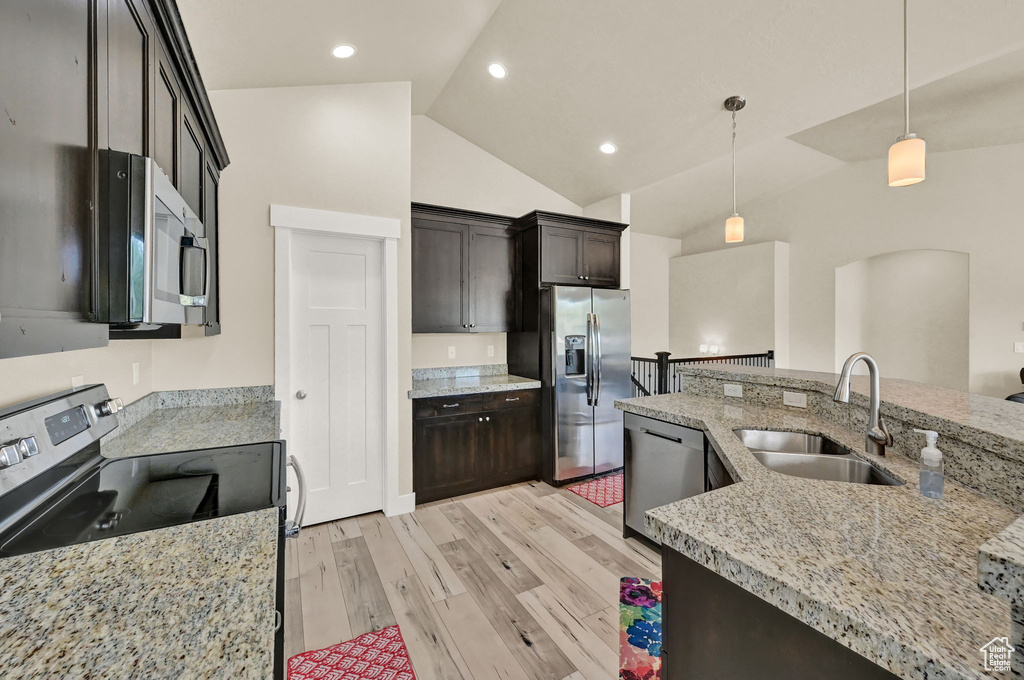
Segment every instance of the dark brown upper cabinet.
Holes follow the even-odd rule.
[[[519,322],[518,243],[512,218],[423,204],[412,204],[412,328],[414,333],[507,332],[516,330]]]
[[[516,220],[522,231],[524,280],[540,285],[570,285],[618,288],[620,281],[620,246],[621,232],[628,226],[621,223],[536,211]]]

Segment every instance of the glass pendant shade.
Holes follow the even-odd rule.
[[[726,243],[736,243],[744,241],[744,219],[736,213],[726,220],[725,229],[725,239]]]
[[[892,187],[898,187],[909,186],[924,181],[926,165],[925,140],[915,137],[909,137],[898,141],[890,147],[888,158],[888,184]]]

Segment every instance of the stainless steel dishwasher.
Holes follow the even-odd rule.
[[[644,515],[647,510],[703,493],[706,485],[704,435],[702,431],[626,413],[624,419],[624,535],[629,536],[639,533],[656,542],[647,532],[644,525]]]

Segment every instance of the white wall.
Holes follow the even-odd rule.
[[[517,217],[537,209],[576,215],[583,214],[579,206],[446,128],[426,116],[412,116],[412,201]],[[412,338],[412,366],[418,368],[506,363],[505,334],[414,334]],[[456,359],[449,359],[448,346],[456,346]],[[494,356],[487,356],[487,346],[495,346]]]
[[[669,320],[670,312],[669,289],[669,264],[671,259],[680,255],[681,241],[675,239],[633,232],[630,239],[631,338],[632,356],[654,357],[656,351],[669,351]]]
[[[883,366],[888,367],[888,376],[967,391],[969,378],[969,257],[964,253],[930,250],[913,250],[878,255],[836,269],[836,371],[840,370],[847,357],[857,351],[867,351]]]
[[[887,187],[885,159],[850,164],[773,198],[739,207],[746,220],[747,241],[785,240],[791,244],[791,364],[793,368],[834,371],[835,345],[835,268],[866,257],[900,250],[929,249],[964,252],[970,255],[970,391],[1000,397],[1020,390],[1019,373],[1024,356],[1013,352],[1013,342],[1024,341],[1024,280],[1021,276],[1021,254],[1024,250],[1024,211],[1019,198],[1024,181],[1024,144],[928,154],[928,180],[918,185],[898,189]],[[722,247],[721,224],[717,221],[699,227],[682,239],[684,254]]]
[[[669,262],[670,274],[670,336],[669,349],[676,358],[699,356],[699,345],[719,345],[720,354],[762,353],[775,349],[777,366],[787,367],[789,350],[788,307],[788,243],[770,242],[761,244],[733,247],[674,258]]]

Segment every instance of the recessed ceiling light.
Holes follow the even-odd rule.
[[[337,58],[342,59],[348,58],[352,56],[356,53],[356,47],[349,45],[343,44],[335,47],[332,51],[332,55]]]
[[[607,142],[600,145],[599,150],[603,153],[608,155],[613,154],[617,151],[617,146],[609,142]]]
[[[489,73],[494,77],[500,79],[507,77],[507,70],[502,64],[498,63],[491,63],[488,67]]]

